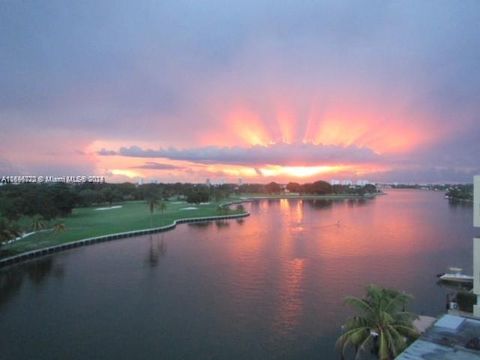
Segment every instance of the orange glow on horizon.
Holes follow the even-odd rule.
[[[264,176],[289,176],[302,178],[307,177],[311,177],[316,175],[325,174],[330,174],[338,172],[347,170],[349,166],[340,165],[328,166],[277,166],[272,165],[260,168],[260,169]]]
[[[139,172],[126,169],[114,169],[110,171],[114,175],[120,175],[125,176],[129,178],[136,178],[141,177],[141,174]]]

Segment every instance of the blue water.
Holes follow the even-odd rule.
[[[77,249],[15,266],[0,272],[0,359],[338,359],[334,344],[342,323],[351,313],[342,303],[346,295],[361,295],[366,284],[376,283],[407,291],[415,296],[410,308],[415,312],[434,316],[444,311],[447,290],[437,285],[435,275],[450,266],[461,266],[468,272],[472,272],[472,207],[449,204],[440,193],[409,190],[391,190],[388,195],[365,201],[338,201],[264,200],[245,205],[252,216],[243,220],[179,226],[171,232],[120,240]]]

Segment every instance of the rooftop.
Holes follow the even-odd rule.
[[[476,319],[452,315],[444,315],[417,340],[400,355],[396,360],[471,360],[480,358],[480,320]]]

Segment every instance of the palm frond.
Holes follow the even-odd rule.
[[[394,328],[401,334],[407,337],[414,339],[418,338],[420,334],[419,334],[413,326],[397,325],[393,325]]]
[[[369,347],[373,346],[373,343],[374,337],[370,332],[368,336],[359,347],[357,351],[357,353],[355,357],[355,360],[359,360],[361,357],[363,353],[367,351]]]
[[[373,313],[374,311],[373,309],[367,301],[363,299],[361,299],[357,297],[351,296],[347,296],[345,299],[345,303],[350,306],[359,310],[362,311],[367,314],[369,313]]]
[[[387,339],[384,331],[381,331],[379,335],[379,342],[380,342],[378,355],[380,360],[389,360],[389,352]]]

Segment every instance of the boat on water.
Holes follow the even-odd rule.
[[[473,276],[464,274],[462,272],[462,268],[455,267],[451,267],[447,273],[439,274],[438,276],[441,281],[451,282],[464,283],[469,284],[473,283]]]

